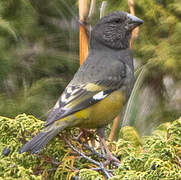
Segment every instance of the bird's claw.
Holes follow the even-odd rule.
[[[108,166],[111,162],[115,162],[119,164],[120,164],[120,162],[116,157],[111,154],[109,154],[106,161],[103,163],[104,167]]]

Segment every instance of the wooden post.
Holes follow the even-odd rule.
[[[80,24],[79,41],[80,45],[79,46],[80,64],[81,65],[82,65],[88,54],[88,39],[85,26],[84,24],[86,24],[86,20],[88,13],[88,4],[87,0],[79,0],[79,16]]]
[[[119,115],[114,119],[111,131],[109,136],[109,140],[111,141],[115,140],[116,133],[118,128],[119,128],[120,120]]]
[[[139,28],[140,27],[137,27],[133,30],[132,35],[130,42],[130,48],[132,48],[134,39],[138,36]],[[130,11],[131,14],[134,15],[135,15],[134,6],[134,1],[132,0],[128,0],[128,4]]]

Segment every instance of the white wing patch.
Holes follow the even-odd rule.
[[[54,108],[56,109],[59,108],[62,110],[60,111],[67,111],[65,110],[70,109],[79,104],[76,103],[81,103],[79,100],[72,103],[69,103],[75,99],[80,97],[86,95],[86,93],[90,93],[90,97],[88,94],[88,100],[93,102],[101,100],[105,98],[109,93],[106,93],[104,90],[100,91],[101,87],[95,84],[91,83],[87,84],[89,85],[84,84],[78,85],[70,85],[65,89],[63,94],[62,94],[58,104],[58,101]],[[83,99],[83,101],[86,101],[86,99]],[[90,103],[91,102],[87,103],[90,104]],[[92,93],[92,98],[91,96]]]
[[[61,101],[64,102],[66,102],[66,94],[64,92],[61,97]]]
[[[72,93],[72,87],[70,86],[71,87],[67,87],[66,92],[70,94]]]
[[[93,99],[96,100],[100,100],[106,97],[108,94],[104,94],[104,91],[102,91],[93,96]]]
[[[58,109],[60,107],[59,104],[59,100],[58,100],[54,107],[54,109]]]
[[[82,89],[83,89],[85,85],[69,85],[65,90],[63,94],[61,95],[60,102],[61,100],[60,105],[61,103],[65,104],[69,102],[70,101],[75,98],[76,94],[77,93]]]

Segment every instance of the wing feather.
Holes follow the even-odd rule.
[[[66,93],[66,91],[64,92],[61,97],[57,102],[53,110],[50,114],[47,121],[45,126],[47,126],[57,120],[62,118],[66,116],[74,113],[80,110],[88,107],[100,101],[108,96],[109,94],[119,88],[118,87],[118,86],[114,88],[111,87],[111,88],[102,87],[102,90],[89,91],[86,88],[86,86],[82,86],[76,93],[72,92],[72,94],[68,97],[70,98],[65,99],[66,95],[64,93]],[[89,89],[90,90],[90,84],[89,86],[88,85]]]
[[[55,121],[88,107],[100,101],[105,98],[111,93],[116,90],[120,88],[124,82],[124,80],[126,76],[126,67],[125,63],[121,62],[121,65],[119,61],[119,65],[115,64],[114,70],[118,72],[114,73],[113,73],[111,69],[107,72],[108,73],[102,77],[107,78],[105,79],[100,80],[102,79],[96,80],[94,77],[94,81],[89,79],[84,79],[89,77],[84,75],[84,71],[83,74],[78,76],[75,75],[73,80],[66,88],[54,107],[48,118],[45,126],[47,126],[51,124]],[[74,78],[79,78],[78,80]],[[78,73],[80,73],[81,69]],[[116,73],[119,72],[121,73]],[[82,77],[82,82],[81,80]],[[74,83],[76,82],[77,84]]]

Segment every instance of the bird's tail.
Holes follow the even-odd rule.
[[[40,150],[44,148],[51,139],[56,136],[59,132],[65,128],[65,126],[63,126],[56,129],[54,128],[46,128],[42,131],[39,133],[23,146],[19,151],[20,154],[24,152],[31,152],[29,153],[34,154],[39,153]]]

